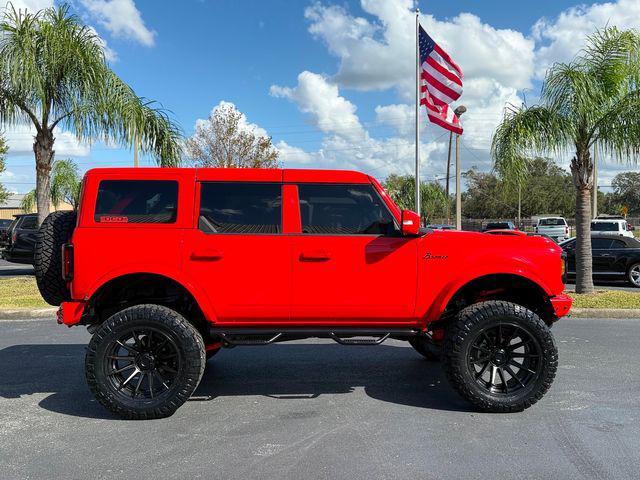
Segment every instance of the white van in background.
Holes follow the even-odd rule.
[[[547,236],[558,242],[563,241],[571,237],[568,225],[565,218],[561,217],[540,217],[535,228],[535,233],[542,234]]]
[[[622,218],[603,218],[599,217],[591,221],[591,234],[605,234],[629,237],[633,238],[634,236],[632,231],[630,231],[627,221]]]

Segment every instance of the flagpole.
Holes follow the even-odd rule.
[[[415,51],[416,61],[416,88],[415,111],[415,211],[419,216],[421,215],[420,206],[420,154],[419,149],[420,143],[419,126],[420,88],[420,58],[419,35],[419,8],[416,7],[415,16],[416,14],[416,47]]]

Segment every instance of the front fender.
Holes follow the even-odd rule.
[[[514,275],[525,279],[539,286],[549,296],[554,296],[554,288],[546,281],[536,265],[529,260],[522,258],[485,258],[468,261],[472,268],[463,270],[448,278],[442,285],[433,301],[422,315],[427,323],[438,320],[445,310],[449,302],[456,293],[467,284],[477,279],[492,275]]]

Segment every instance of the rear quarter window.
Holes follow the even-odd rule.
[[[94,220],[99,223],[175,223],[177,215],[178,181],[163,180],[101,180],[99,187],[94,215]]]

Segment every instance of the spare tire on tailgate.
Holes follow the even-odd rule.
[[[42,224],[38,232],[34,255],[34,268],[37,285],[42,296],[46,302],[52,305],[59,305],[64,301],[70,300],[70,292],[66,282],[62,277],[62,246],[69,241],[76,225],[76,211],[58,211],[49,214]]]

